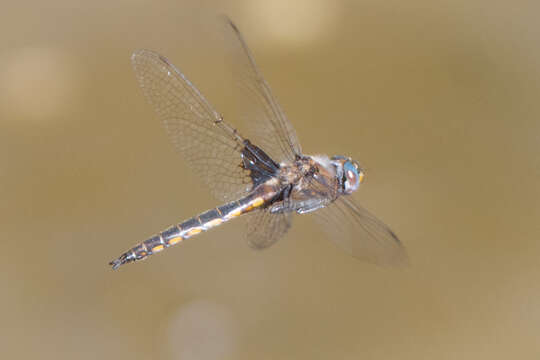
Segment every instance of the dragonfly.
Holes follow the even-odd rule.
[[[359,163],[347,156],[307,155],[302,152],[295,130],[278,104],[236,25],[228,17],[225,22],[239,71],[235,76],[247,95],[243,110],[249,122],[252,138],[245,137],[226,121],[187,77],[162,55],[148,50],[137,50],[131,57],[134,72],[144,95],[159,117],[174,147],[186,160],[199,179],[207,184],[212,195],[224,204],[164,230],[133,247],[109,263],[114,270],[124,264],[141,260],[194,236],[241,216],[247,218],[247,242],[253,249],[266,249],[283,237],[290,228],[294,214],[313,214],[330,239],[356,258],[379,265],[402,265],[407,263],[407,255],[403,245],[391,229],[355,201],[351,195],[357,191],[365,179],[366,173]]]

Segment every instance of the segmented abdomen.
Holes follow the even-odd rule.
[[[123,254],[119,257],[109,263],[114,270],[126,263],[144,259],[153,254],[202,232],[210,229],[261,206],[266,202],[262,196],[251,195],[241,199],[207,211],[197,216],[183,222],[178,225],[174,225],[162,232],[144,241]]]

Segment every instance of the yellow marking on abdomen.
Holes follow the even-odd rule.
[[[180,237],[175,237],[168,240],[168,244],[171,245],[173,245],[183,240],[183,238],[179,236]]]
[[[202,232],[202,229],[199,228],[195,228],[190,230],[185,234],[183,234],[185,235],[183,236],[190,237],[194,235],[198,234]]]
[[[243,211],[246,212],[250,211],[255,208],[261,206],[264,202],[263,198],[262,197],[258,197],[251,201],[248,205]]]
[[[223,220],[221,218],[217,218],[215,219],[210,221],[204,224],[204,225],[206,228],[210,228],[216,226],[217,226],[223,223]]]
[[[257,197],[259,198],[256,198],[252,201],[251,206],[254,207],[258,207],[264,204],[264,199],[261,197]]]
[[[152,247],[152,252],[158,252],[164,249],[164,245],[159,245],[155,246],[153,249]]]
[[[238,209],[237,209],[226,215],[227,219],[228,218],[236,217],[241,215],[243,210],[240,208]]]

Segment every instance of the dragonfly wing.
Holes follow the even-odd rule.
[[[268,84],[264,79],[255,62],[252,54],[235,24],[229,18],[224,18],[226,30],[225,39],[229,46],[234,75],[243,96],[241,106],[242,115],[248,122],[247,133],[252,140],[272,158],[277,161],[294,160],[296,156],[301,154],[301,147],[294,129],[273,95]]]
[[[178,151],[182,154],[199,178],[204,180],[210,188],[213,195],[218,199],[227,201],[241,196],[251,189],[251,180],[247,171],[241,167],[241,153],[243,149],[242,139],[232,127],[227,124],[198,90],[181,72],[164,57],[154,52],[147,50],[139,50],[132,55],[132,63],[136,76],[145,96],[159,116],[166,130],[170,140]]]
[[[269,247],[275,243],[286,234],[291,225],[292,219],[292,213],[271,213],[266,209],[262,209],[248,214],[247,231],[247,238],[249,246],[254,249],[264,249]]]
[[[351,255],[362,260],[384,266],[403,266],[408,264],[408,258],[404,247],[394,232],[386,225],[365,209],[359,205],[350,197],[341,196],[330,205],[313,213],[316,219],[323,227],[328,237]]]

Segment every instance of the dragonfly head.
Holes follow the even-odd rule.
[[[357,190],[365,178],[365,171],[359,164],[359,163],[349,157],[339,156],[333,156],[331,160],[336,169],[336,174],[340,187],[340,191],[344,194],[350,194]]]

